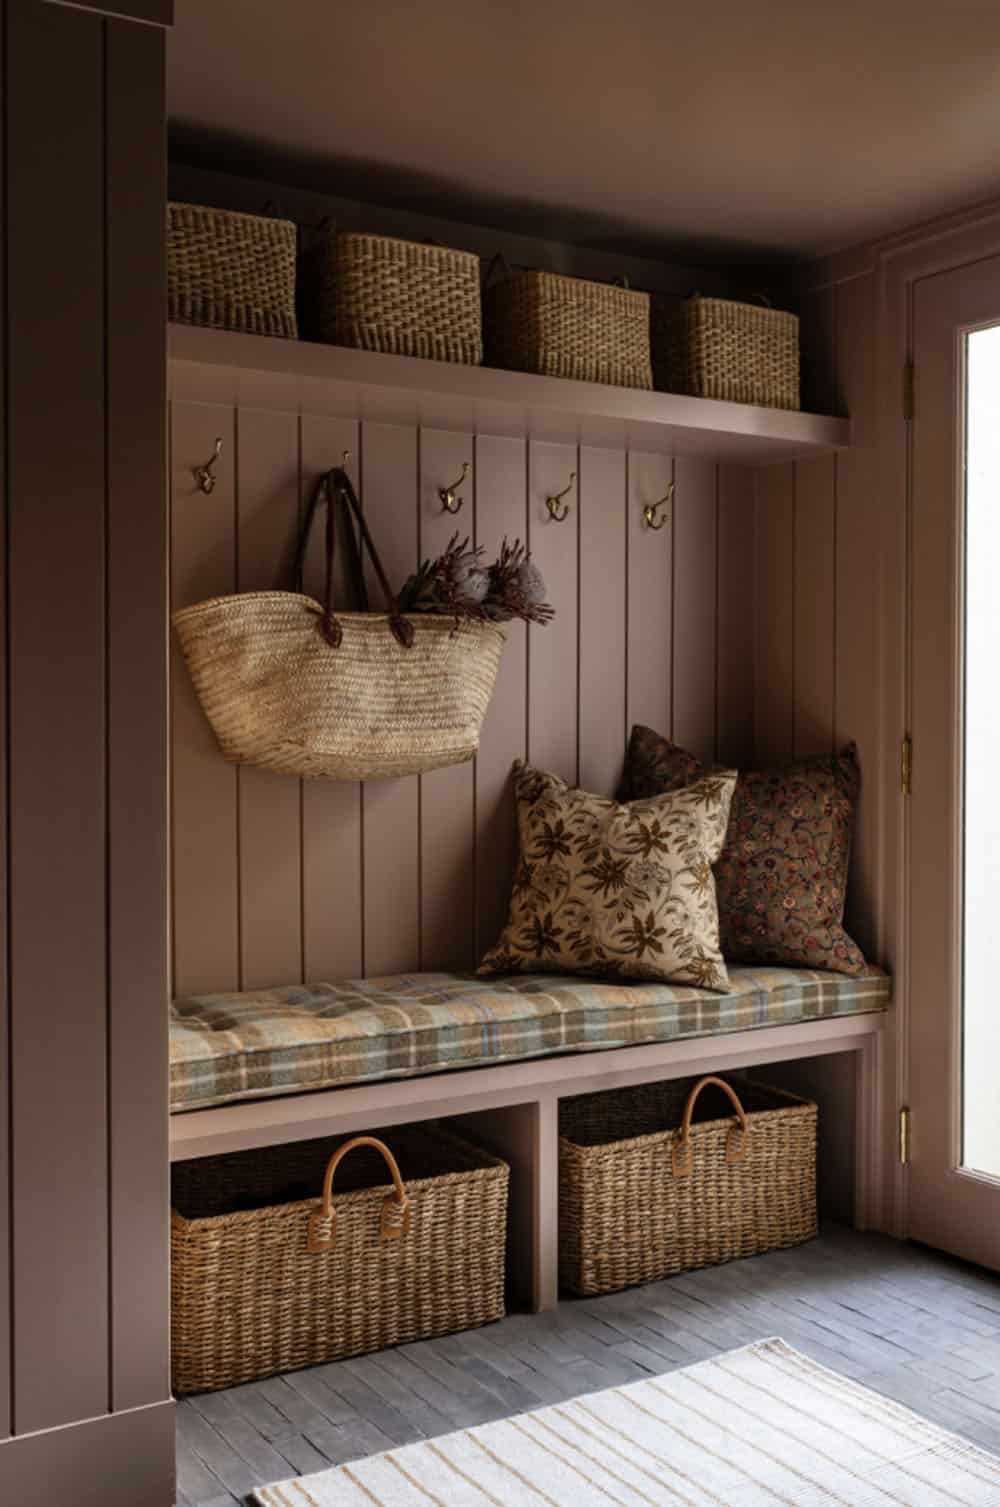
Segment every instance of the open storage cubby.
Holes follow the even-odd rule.
[[[862,1230],[870,1224],[880,1195],[875,1133],[878,1087],[878,1052],[885,1015],[875,1013],[759,1029],[743,1034],[622,1048],[589,1055],[563,1056],[204,1110],[172,1117],[171,1154],[174,1162],[238,1148],[273,1148],[305,1138],[355,1133],[372,1124],[397,1125],[437,1118],[501,1157],[511,1167],[507,1268],[511,1303],[538,1311],[555,1308],[558,1298],[558,1123],[562,1098],[713,1073],[742,1072],[818,1101],[820,1128],[818,1189],[821,1213],[850,1219]]]

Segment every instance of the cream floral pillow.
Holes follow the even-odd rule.
[[[686,983],[725,992],[729,979],[719,947],[719,927],[712,867],[724,843],[737,772],[720,770],[671,794],[621,804],[572,788],[557,777],[518,762],[515,766],[521,856],[513,887],[508,922],[498,942],[481,961],[479,974],[546,971]]]

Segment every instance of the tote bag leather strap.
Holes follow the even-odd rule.
[[[414,627],[400,612],[398,600],[392,591],[350,479],[344,469],[337,466],[319,478],[308,507],[299,538],[294,567],[294,588],[302,592],[306,551],[318,508],[322,504],[326,504],[324,609],[319,629],[332,648],[340,647],[344,631],[335,613],[333,599],[333,580],[336,546],[336,504],[341,503],[346,522],[348,566],[362,611],[368,611],[368,596],[363,573],[360,548],[355,530],[355,524],[370,558],[381,587],[392,633],[402,647],[409,648],[414,640]]]

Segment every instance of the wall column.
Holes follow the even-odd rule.
[[[0,1500],[41,1507],[63,1499],[115,1507],[168,1507],[173,1501],[173,1419],[169,1389],[168,1310],[166,815],[165,159],[164,26],[171,22],[168,0],[124,0],[80,6],[47,0],[6,0],[2,7],[3,144],[2,153],[2,453],[0,762],[2,929],[0,936]]]

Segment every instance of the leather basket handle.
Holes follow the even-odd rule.
[[[363,1146],[370,1146],[379,1152],[387,1164],[394,1186],[393,1190],[383,1201],[380,1218],[380,1240],[384,1242],[403,1238],[410,1230],[411,1207],[397,1162],[388,1147],[379,1139],[368,1136],[359,1136],[348,1141],[331,1156],[325,1173],[320,1206],[310,1215],[307,1236],[307,1252],[317,1254],[333,1249],[336,1239],[336,1211],[333,1206],[333,1180],[339,1164],[352,1151]]]
[[[691,1124],[697,1100],[703,1089],[710,1085],[716,1086],[725,1092],[734,1108],[738,1122],[729,1131],[726,1148],[726,1163],[731,1166],[744,1158],[749,1140],[750,1132],[746,1114],[740,1099],[730,1084],[715,1076],[704,1076],[693,1086],[688,1096],[683,1113],[681,1125],[672,1142],[672,1170],[675,1178],[689,1177],[693,1169],[693,1149],[690,1138]]]
[[[343,467],[335,467],[318,479],[300,532],[293,572],[295,589],[301,592],[306,551],[316,514],[321,504],[326,505],[326,566],[323,616],[320,625],[323,635],[332,648],[339,648],[343,637],[342,627],[335,614],[333,599],[333,575],[336,544],[335,507],[339,500],[346,512],[348,532],[348,559],[363,612],[368,610],[360,552],[354,530],[356,526],[367,549],[382,590],[391,631],[399,644],[405,648],[411,647],[415,637],[414,627],[400,612],[398,600],[392,591],[350,479]]]

